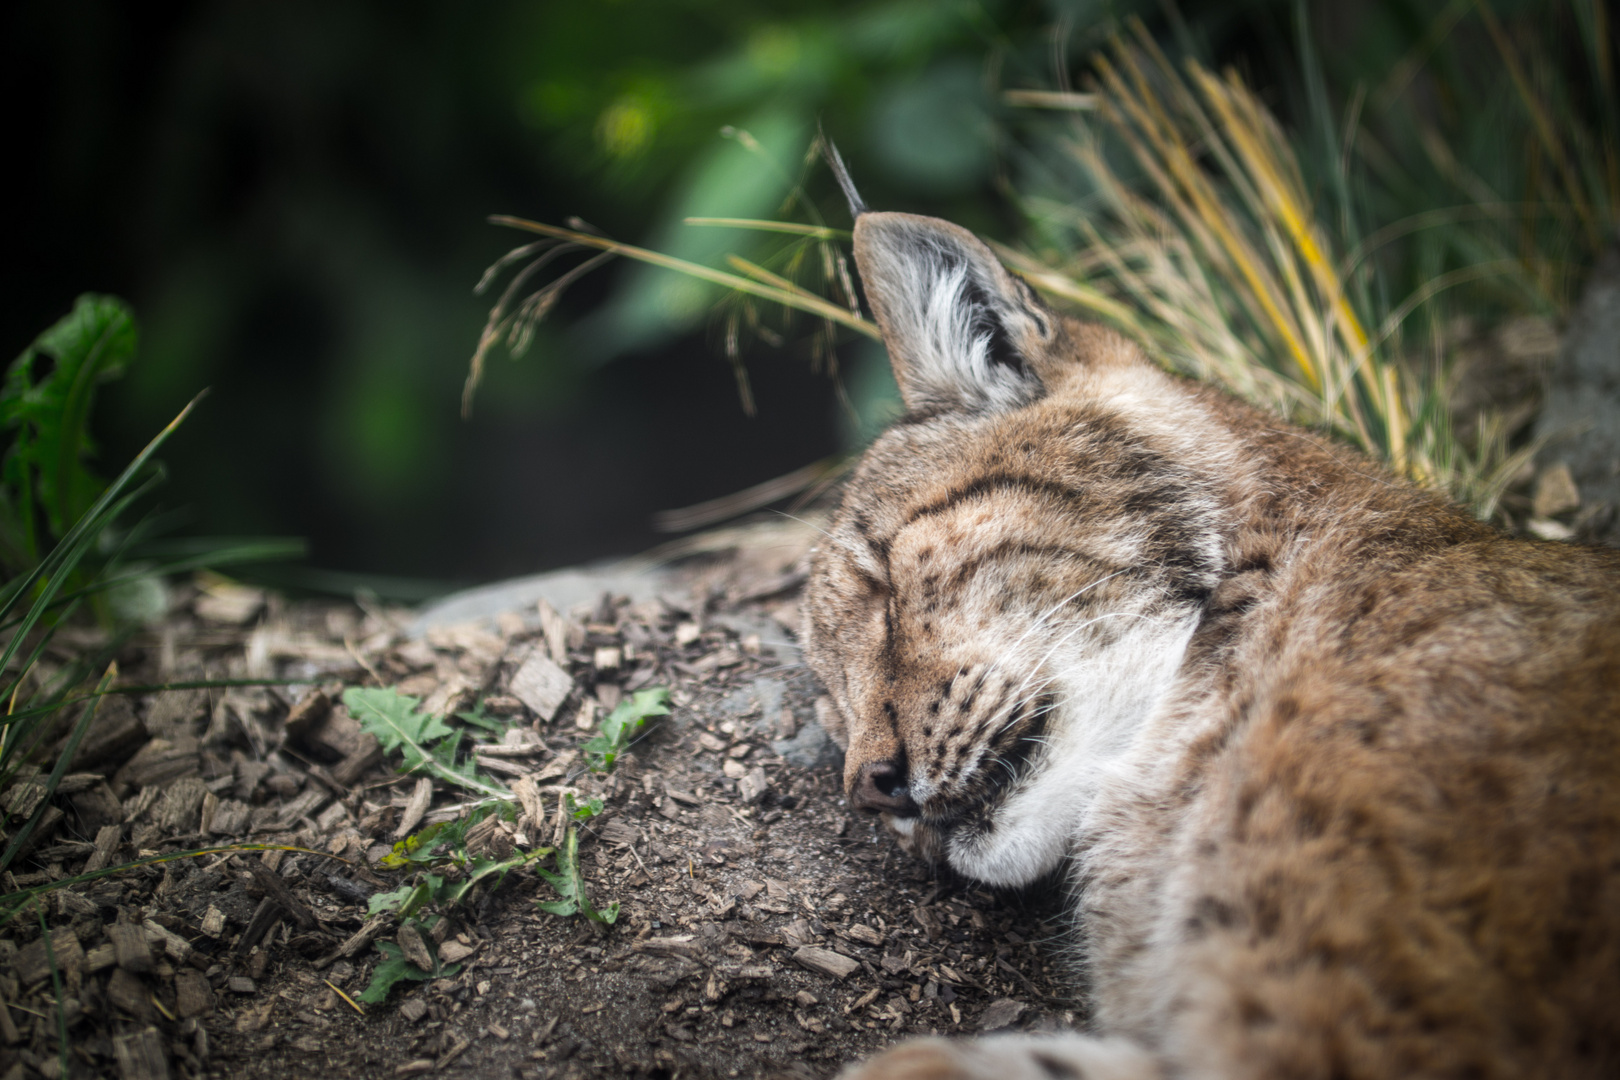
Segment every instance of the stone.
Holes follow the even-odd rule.
[[[981,1016],[979,1026],[981,1032],[990,1032],[1009,1027],[1021,1017],[1028,1007],[1023,1003],[1007,997],[992,1002]]]

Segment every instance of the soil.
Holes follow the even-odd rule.
[[[69,1030],[70,1076],[197,1077],[400,1076],[439,1071],[470,1077],[822,1077],[907,1036],[1067,1026],[1077,1022],[1075,996],[1053,965],[1066,926],[1056,885],[1003,896],[948,878],[902,853],[874,821],[845,807],[838,753],[815,722],[817,688],[792,645],[808,530],[785,536],[777,525],[689,547],[650,599],[606,594],[562,612],[530,605],[475,622],[423,628],[412,611],[283,599],[214,578],[178,590],[169,619],[121,646],[119,686],[265,677],[297,682],[107,696],[30,852],[6,876],[5,893],[154,854],[256,842],[305,849],[219,852],[132,869],[49,893],[40,906],[52,933],[49,959],[34,907],[0,930],[0,1077],[58,1076],[56,964]],[[563,796],[602,799],[603,813],[577,824],[584,884],[594,905],[620,904],[613,926],[539,910],[559,894],[527,867],[447,908],[425,944],[443,966],[439,976],[399,983],[382,1005],[355,1004],[399,929],[393,914],[368,915],[368,899],[416,877],[383,865],[398,837],[468,814],[469,792],[401,772],[341,704],[348,687],[393,686],[443,716],[478,704],[504,727],[476,757],[487,777],[518,790],[511,821],[489,818],[478,841],[497,855],[556,844],[572,823]],[[579,746],[621,696],[658,685],[671,690],[672,712],[603,775],[584,770]],[[95,631],[59,632],[52,664],[105,644]],[[2,797],[12,812],[27,805],[27,777]]]

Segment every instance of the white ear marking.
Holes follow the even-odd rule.
[[[1051,337],[1052,325],[1026,287],[1011,277],[985,245],[967,231],[946,222],[903,214],[868,212],[856,222],[856,256],[906,403],[913,410],[969,409],[976,411],[1005,411],[1026,405],[1040,397],[1045,389],[1027,362],[1024,350]]]

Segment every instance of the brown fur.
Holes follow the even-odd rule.
[[[1620,552],[1509,539],[1351,452],[1210,390],[1163,373],[1115,333],[1046,313],[961,229],[903,215],[866,214],[857,221],[856,255],[913,413],[871,448],[814,563],[806,615],[808,652],[846,730],[846,785],[858,800],[873,763],[895,763],[921,798],[898,824],[923,854],[952,860],[963,837],[1011,838],[1006,818],[1022,784],[1059,762],[1059,732],[1118,712],[1130,751],[1096,778],[1064,841],[1099,1032],[1126,1037],[1152,1056],[1137,1074],[1263,1077],[1620,1076]],[[900,329],[917,294],[902,260],[924,240],[970,263],[1031,389],[1016,405],[950,396],[919,381],[926,351]],[[1140,717],[1090,687],[1132,677],[1132,632],[1175,624],[1191,628]],[[983,1053],[936,1043],[909,1050],[890,1075],[989,1075]],[[1063,673],[1113,648],[1122,659],[1078,682]],[[1007,1064],[1045,1051],[1033,1040],[990,1045]],[[1081,651],[1061,670],[1026,639]],[[1070,1049],[1058,1061],[1081,1070],[1090,1051]]]

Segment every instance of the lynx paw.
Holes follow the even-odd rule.
[[[905,1043],[845,1072],[842,1080],[1159,1080],[1161,1073],[1152,1057],[1136,1045],[1120,1039],[1096,1039],[1078,1034],[1048,1037],[1008,1036],[969,1041],[926,1039]]]

